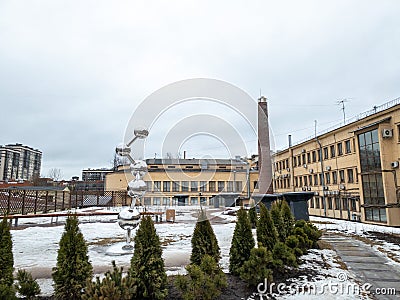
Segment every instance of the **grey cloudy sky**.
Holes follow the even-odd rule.
[[[109,166],[116,146],[121,140],[130,117],[142,100],[156,90],[175,81],[199,77],[220,79],[239,87],[256,99],[261,91],[269,100],[270,121],[277,149],[287,145],[287,134],[292,134],[295,141],[313,133],[316,119],[320,130],[342,121],[342,114],[336,101],[345,98],[351,99],[346,105],[346,113],[349,117],[400,96],[400,34],[399,1],[229,1],[56,1],[52,0],[32,1],[1,0],[0,5],[0,75],[1,127],[0,144],[19,142],[43,150],[42,174],[47,175],[48,169],[54,167],[62,169],[65,178],[80,174],[82,168]],[[199,147],[187,144],[191,156],[221,147],[214,139],[209,144],[204,140],[198,143]],[[256,150],[256,141],[250,141],[250,148]]]

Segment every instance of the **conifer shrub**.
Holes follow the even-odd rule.
[[[14,277],[13,279],[14,262],[12,248],[12,241],[11,237],[10,228],[6,217],[5,216],[0,224],[0,299],[15,299],[15,291],[13,285]]]
[[[227,286],[226,276],[222,271],[218,264],[212,256],[206,254],[202,257],[200,265],[195,264],[191,264],[186,267],[187,275],[178,275],[175,284],[177,288],[181,293],[184,300],[193,300],[200,299],[209,300],[216,299],[221,294],[221,290]]]
[[[284,243],[280,242],[276,243],[272,252],[273,262],[273,264],[275,271],[281,272],[284,270],[285,266],[293,267],[297,267],[297,260],[295,255],[292,249]]]
[[[284,242],[285,242],[287,236],[286,233],[286,229],[282,215],[282,212],[280,208],[280,201],[275,201],[271,206],[271,211],[270,211],[273,222],[278,234],[279,241]]]
[[[250,256],[250,251],[254,248],[255,244],[254,239],[252,234],[251,225],[246,211],[242,207],[237,213],[237,220],[234,231],[229,255],[230,258],[229,263],[229,272],[234,275],[240,275],[240,269],[244,263],[244,262],[248,260]]]
[[[191,263],[194,264],[200,265],[202,257],[207,254],[213,257],[218,264],[220,257],[220,249],[216,237],[209,220],[208,219],[205,211],[202,208],[199,213],[198,219],[191,239],[192,251],[190,259]]]
[[[265,280],[272,281],[272,277],[273,259],[270,251],[268,251],[266,247],[260,246],[251,250],[249,259],[244,263],[240,270],[240,276],[243,280],[247,282],[249,286],[256,286]]]
[[[253,199],[250,199],[250,208],[248,212],[248,215],[252,228],[256,228],[258,220],[257,219],[257,214],[256,207],[255,203]]]
[[[160,241],[155,229],[154,224],[150,216],[145,216],[142,219],[134,240],[134,254],[131,260],[131,266],[129,272],[129,276],[135,281],[137,289],[135,299],[163,299],[168,295],[167,282],[167,276],[164,267],[164,261],[162,257],[162,250]]]
[[[275,244],[279,239],[277,230],[275,226],[270,213],[263,203],[260,203],[259,208],[260,206],[260,214],[259,219],[256,230],[257,234],[257,239],[258,243],[264,245],[271,252]]]
[[[311,242],[311,244],[308,248],[317,248],[317,241],[321,238],[322,234],[322,233],[315,225],[310,222],[306,222],[305,220],[297,220],[295,224],[295,230],[297,230],[297,228],[301,228],[302,230]]]
[[[22,269],[23,270],[18,270],[16,278],[17,282],[15,285],[17,292],[28,299],[33,299],[38,295],[42,292],[41,291],[39,285],[35,279],[33,279],[32,274],[26,270]]]
[[[89,261],[87,245],[81,232],[78,226],[78,219],[76,215],[69,215],[66,221],[65,228],[59,243],[59,248],[57,258],[57,264],[52,273],[54,284],[55,295],[56,299],[71,299],[73,300],[81,298],[81,294],[87,280],[88,279],[92,278],[92,266]]]
[[[291,234],[294,227],[295,221],[294,217],[288,204],[285,200],[282,200],[282,201],[280,205],[281,212],[283,223],[284,236],[287,237]]]
[[[123,276],[123,268],[117,268],[115,262],[116,261],[112,261],[113,270],[105,272],[105,276],[101,281],[98,275],[94,281],[88,279],[84,293],[82,296],[82,300],[130,300],[136,295],[137,291],[135,280],[129,276]]]
[[[291,235],[287,237],[286,242],[285,242],[288,247],[292,249],[296,257],[300,257],[302,255],[306,253],[300,248],[299,249],[299,244],[300,244],[299,240],[300,238],[304,241],[303,237],[295,235]]]

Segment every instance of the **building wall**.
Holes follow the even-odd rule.
[[[400,106],[398,104],[322,135],[291,147],[275,154],[273,158],[274,188],[276,192],[301,191],[306,190],[315,192],[315,196],[309,203],[309,215],[324,216],[350,220],[358,218],[363,222],[396,226],[400,226],[399,183],[399,172],[398,163],[400,159]],[[389,130],[392,136],[384,137],[384,130]],[[319,158],[319,150],[321,150],[322,164]],[[371,139],[371,144],[366,140]]]
[[[250,193],[254,192],[254,183],[258,177],[253,175],[258,172],[247,170],[248,166],[244,163],[207,165],[207,169],[202,168],[201,164],[186,164],[183,162],[191,160],[180,160],[180,163],[170,163],[165,164],[153,163],[152,160],[148,160],[148,172],[143,179],[146,183],[148,187],[145,197],[145,205],[175,205],[173,197],[178,195],[183,196],[187,196],[187,205],[198,205],[202,200],[205,205],[213,205],[212,198],[220,193],[240,193],[240,198],[248,198],[247,179],[249,172],[250,184]],[[126,166],[115,172],[106,175],[105,186],[105,190],[126,190],[129,181],[134,180],[127,166]]]
[[[11,144],[0,147],[0,180],[31,180],[35,177],[39,177],[40,175],[42,152],[36,149],[20,144]]]

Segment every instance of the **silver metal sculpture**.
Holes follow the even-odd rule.
[[[146,191],[146,185],[142,178],[147,172],[147,165],[145,161],[141,160],[135,161],[131,155],[131,145],[138,139],[145,139],[148,135],[148,131],[145,129],[134,129],[134,136],[132,140],[126,144],[121,144],[116,147],[116,153],[121,156],[127,157],[130,162],[130,170],[134,178],[133,180],[128,183],[128,195],[133,198],[130,207],[122,210],[118,215],[118,223],[120,227],[126,231],[126,244],[122,248],[123,250],[128,251],[132,250],[133,246],[130,244],[131,240],[131,231],[136,228],[139,224],[141,216],[136,206],[142,205],[142,199]]]

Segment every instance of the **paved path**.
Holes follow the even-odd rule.
[[[395,266],[388,264],[389,259],[384,257],[376,250],[367,244],[351,237],[337,234],[325,233],[322,239],[330,243],[350,271],[356,275],[356,278],[365,283],[370,283],[372,286],[370,290],[373,294],[378,287],[383,293],[385,289],[396,288],[396,295],[379,295],[375,293],[375,297],[380,300],[381,299],[400,299],[400,269]]]

